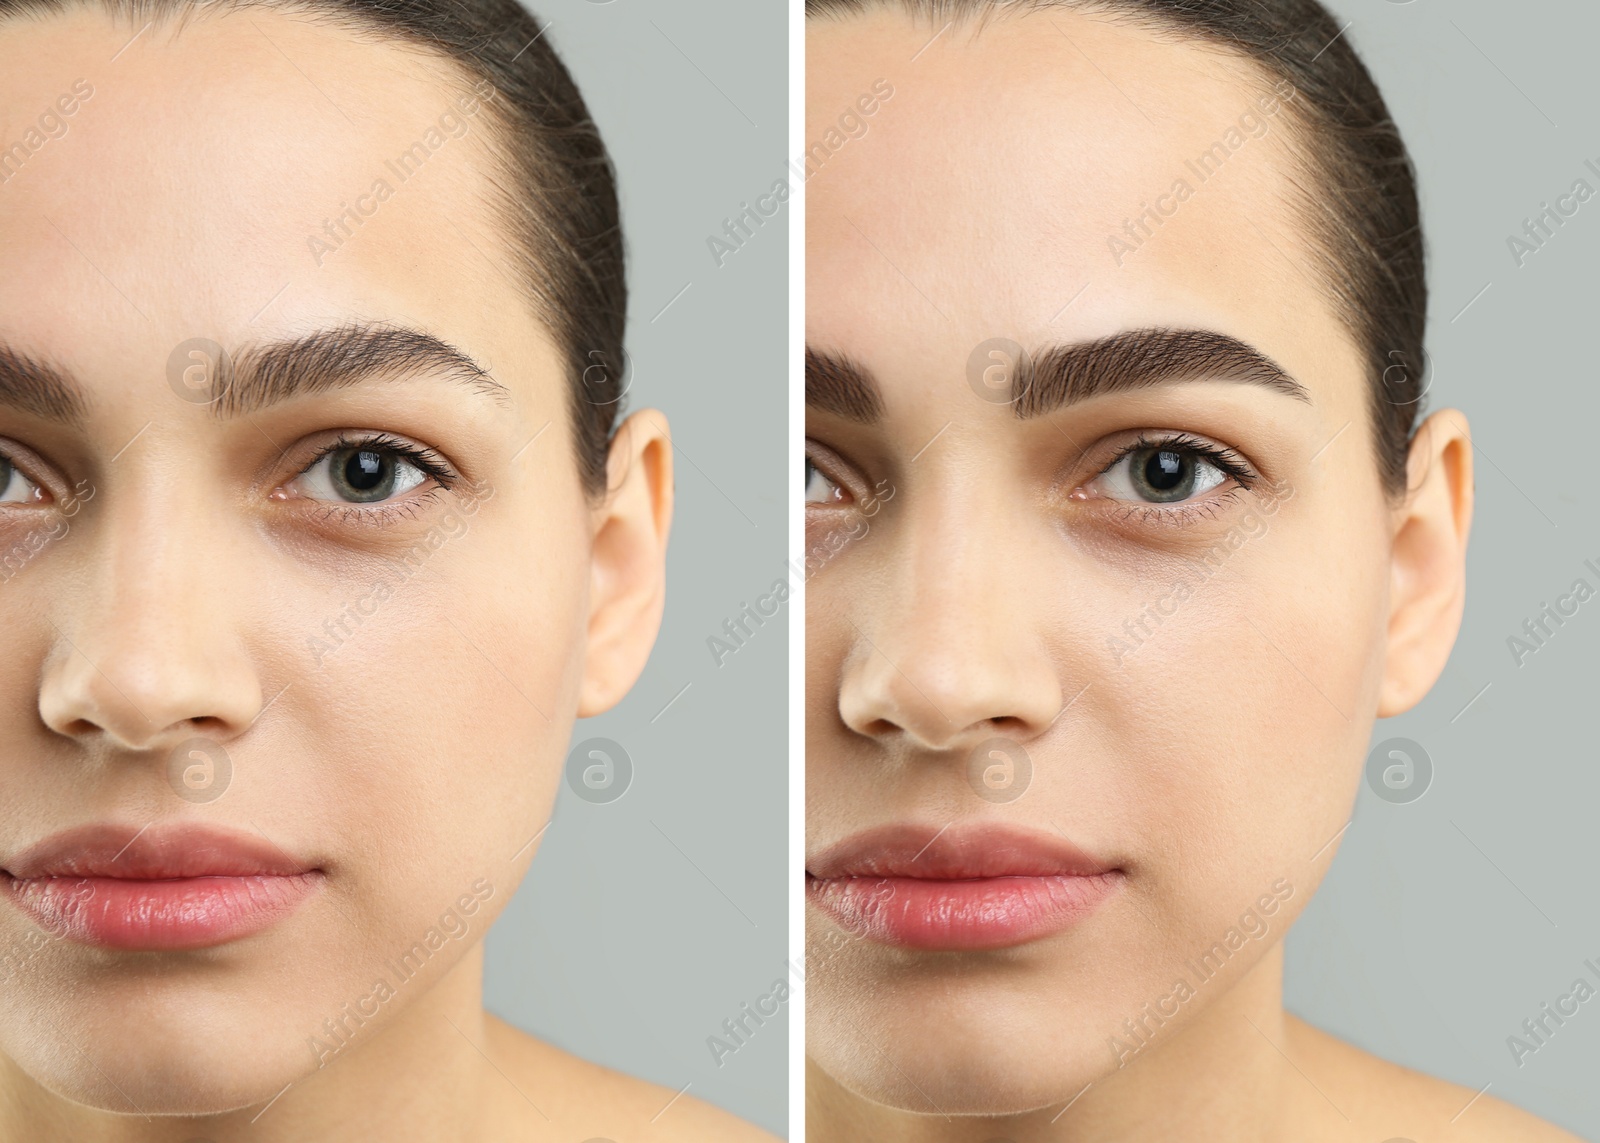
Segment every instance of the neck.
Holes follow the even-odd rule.
[[[1038,1111],[1000,1117],[938,1116],[908,1112],[873,1103],[851,1093],[807,1060],[807,1139],[814,1143],[838,1143],[866,1138],[885,1143],[977,1143],[998,1137],[1048,1140],[1058,1143],[1113,1139],[1128,1143],[1147,1143],[1183,1138],[1188,1143],[1262,1143],[1287,1137],[1287,1110],[1297,1102],[1291,1087],[1296,1073],[1283,1065],[1291,1031],[1282,1003],[1282,942],[1269,949],[1254,967],[1180,1029],[1154,1040],[1123,1068],[1095,1080],[1075,1097],[1068,1091],[1059,1103]]]
[[[482,1006],[482,945],[480,940],[448,972],[363,1042],[360,1034],[322,1068],[294,1082],[271,1101],[224,1114],[196,1117],[143,1116],[101,1111],[70,1102],[41,1087],[5,1056],[0,1056],[0,1139],[70,1138],[81,1143],[185,1143],[198,1137],[224,1139],[247,1138],[253,1143],[289,1143],[313,1138],[323,1143],[359,1143],[376,1138],[397,1143],[469,1143],[486,1137],[481,1089],[489,1067],[479,1049],[486,1047],[487,1019]]]

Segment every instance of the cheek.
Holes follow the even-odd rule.
[[[1128,616],[1149,616],[1151,602],[1180,578],[1191,587],[1189,598],[1120,638],[1142,640],[1117,663],[1105,652],[1094,687],[1096,732],[1106,737],[1105,756],[1115,760],[1156,887],[1179,912],[1237,913],[1279,876],[1309,890],[1333,851],[1319,852],[1348,820],[1376,708],[1384,644],[1388,567],[1382,527],[1341,519],[1338,511],[1305,507],[1300,513],[1284,511],[1213,566],[1178,573],[1147,600],[1135,594],[1125,601]]]
[[[853,633],[834,601],[848,596],[848,567],[841,565],[807,580],[806,591],[811,602],[806,613],[805,693],[807,746],[806,755],[806,828],[809,834],[821,826],[834,828],[858,818],[863,808],[863,790],[876,789],[872,747],[842,725],[840,711],[840,682]]]
[[[436,916],[480,877],[509,892],[533,853],[524,844],[549,819],[573,722],[582,663],[587,573],[580,536],[568,548],[549,530],[533,525],[521,531],[542,536],[542,557],[523,550],[521,537],[503,538],[481,517],[404,578],[391,573],[392,595],[309,675],[318,691],[305,733],[323,764],[329,800],[339,806],[342,854],[353,904],[388,929]]]

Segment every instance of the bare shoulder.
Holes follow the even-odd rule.
[[[532,1037],[491,1015],[487,1017],[489,1053],[507,1080],[507,1115],[544,1127],[548,1135],[565,1140],[616,1140],[631,1143],[775,1143],[775,1137],[738,1118],[694,1097],[588,1062]]]
[[[1290,1016],[1290,1041],[1295,1058],[1311,1066],[1329,1096],[1337,1090],[1341,1111],[1365,1139],[1374,1127],[1382,1133],[1378,1138],[1401,1138],[1422,1143],[1585,1143],[1580,1138],[1495,1097],[1386,1061]]]

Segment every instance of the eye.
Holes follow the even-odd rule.
[[[1086,487],[1085,492],[1120,501],[1157,505],[1178,504],[1195,499],[1233,479],[1247,487],[1255,475],[1233,451],[1190,437],[1179,437],[1163,441],[1140,440],[1124,451]]]
[[[0,504],[23,504],[38,503],[44,499],[43,490],[20,471],[6,456],[0,454]]]
[[[843,489],[826,475],[808,456],[805,460],[804,474],[805,490],[805,503],[810,504],[841,504],[845,502],[846,495]]]
[[[450,474],[429,452],[393,438],[377,438],[359,442],[340,441],[322,453],[286,487],[289,492],[314,500],[346,504],[379,504],[392,500],[421,485],[431,476],[447,484]]]

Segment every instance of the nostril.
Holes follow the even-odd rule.
[[[996,732],[1004,736],[1013,736],[1021,734],[1027,731],[1030,725],[1027,719],[1016,716],[1000,716],[988,720],[989,726]]]
[[[189,720],[191,726],[197,733],[214,735],[223,733],[227,729],[228,723],[224,719],[214,716],[201,716]]]

